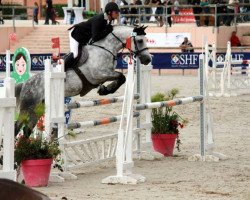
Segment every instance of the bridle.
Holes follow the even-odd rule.
[[[146,47],[142,49],[139,49],[137,43],[135,39],[136,35],[137,34],[133,34],[130,38],[132,38],[133,44],[134,42],[135,51],[134,51],[130,48],[126,48],[135,56],[141,55],[140,54],[144,51],[149,49]],[[107,51],[113,56],[113,59],[114,61],[117,60],[117,56],[115,55],[109,50],[102,46],[94,44],[94,42],[90,42],[89,45],[95,46]],[[122,45],[122,53],[123,51],[126,47],[127,46],[126,43],[125,43],[118,37],[112,32],[111,33]]]

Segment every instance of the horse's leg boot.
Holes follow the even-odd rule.
[[[101,85],[98,90],[97,93],[102,96],[105,95],[110,94],[110,93],[105,85]]]

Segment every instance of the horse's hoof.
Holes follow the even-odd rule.
[[[106,86],[102,85],[101,85],[98,90],[97,93],[100,95],[105,95],[109,94],[109,91],[108,91]]]

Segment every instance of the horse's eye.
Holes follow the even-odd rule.
[[[140,39],[136,42],[140,43],[143,43],[143,39]]]

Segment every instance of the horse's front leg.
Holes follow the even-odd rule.
[[[98,94],[101,95],[106,95],[114,93],[121,85],[125,83],[126,79],[126,78],[121,72],[117,72],[115,71],[114,75],[108,78],[107,81],[112,81],[111,83],[106,86],[105,85],[101,85],[99,89],[98,90]]]

